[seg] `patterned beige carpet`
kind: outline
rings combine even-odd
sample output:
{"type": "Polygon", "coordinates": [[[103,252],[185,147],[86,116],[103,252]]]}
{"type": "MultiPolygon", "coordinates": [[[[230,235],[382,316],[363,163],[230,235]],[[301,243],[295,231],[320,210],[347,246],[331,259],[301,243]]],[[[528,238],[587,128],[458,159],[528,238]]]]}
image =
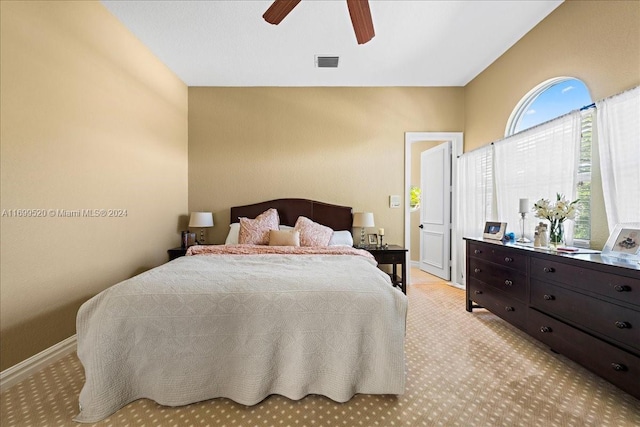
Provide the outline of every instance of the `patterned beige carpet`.
{"type": "MultiPolygon", "coordinates": [[[[409,308],[406,345],[407,367],[407,388],[403,396],[358,395],[343,405],[320,396],[309,396],[297,402],[275,395],[251,408],[224,399],[216,399],[177,408],[163,407],[144,399],[131,404],[95,426],[402,426],[640,426],[640,401],[634,398],[561,356],[552,353],[545,347],[483,309],[470,314],[464,310],[464,293],[427,276],[412,273],[412,285],[409,290],[409,308]]],[[[77,411],[77,397],[83,383],[83,369],[74,353],[9,389],[0,396],[0,427],[78,425],[71,420],[77,411]]]]}

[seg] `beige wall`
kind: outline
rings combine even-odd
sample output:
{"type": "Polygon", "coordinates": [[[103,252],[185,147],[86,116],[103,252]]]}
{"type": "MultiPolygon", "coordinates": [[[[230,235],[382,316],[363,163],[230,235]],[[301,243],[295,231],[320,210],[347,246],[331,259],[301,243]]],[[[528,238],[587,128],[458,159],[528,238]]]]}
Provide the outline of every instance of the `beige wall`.
{"type": "MultiPolygon", "coordinates": [[[[465,152],[503,138],[508,118],[518,102],[535,86],[553,77],[568,76],[582,79],[589,89],[593,100],[599,100],[631,88],[640,85],[640,1],[575,1],[571,0],[564,3],[477,77],[465,87],[465,152]]],[[[596,152],[594,156],[594,174],[592,207],[592,247],[602,249],[609,233],[607,228],[596,152]]]]}
{"type": "Polygon", "coordinates": [[[187,87],[143,46],[99,2],[13,2],[1,1],[1,208],[5,214],[1,219],[1,358],[0,369],[5,369],[74,334],[76,313],[80,304],[103,289],[137,273],[166,261],[168,248],[179,244],[178,217],[187,213],[187,87]],[[10,209],[111,209],[127,209],[127,216],[123,218],[31,218],[10,217],[10,209]]]}
{"type": "Polygon", "coordinates": [[[210,234],[210,242],[222,243],[228,231],[229,207],[275,198],[298,197],[351,206],[357,211],[374,211],[376,228],[385,227],[385,242],[399,244],[403,243],[404,210],[389,208],[389,195],[400,195],[404,202],[404,133],[408,131],[461,131],[463,124],[463,88],[213,88],[191,87],[189,93],[189,210],[206,209],[214,212],[215,226],[210,234]]]}

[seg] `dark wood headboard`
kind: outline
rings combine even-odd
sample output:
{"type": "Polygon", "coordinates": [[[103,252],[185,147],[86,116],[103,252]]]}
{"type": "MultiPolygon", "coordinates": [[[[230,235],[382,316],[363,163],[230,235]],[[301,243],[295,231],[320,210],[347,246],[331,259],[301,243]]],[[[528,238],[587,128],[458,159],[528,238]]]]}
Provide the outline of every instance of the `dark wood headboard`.
{"type": "Polygon", "coordinates": [[[289,199],[279,199],[243,206],[231,207],[230,214],[231,223],[238,222],[240,217],[254,218],[258,215],[270,208],[274,208],[278,210],[281,224],[290,226],[294,226],[296,221],[299,216],[304,216],[316,222],[332,228],[334,230],[346,230],[351,231],[352,227],[352,207],[334,205],[326,203],[304,199],[287,198],[289,199]]]}

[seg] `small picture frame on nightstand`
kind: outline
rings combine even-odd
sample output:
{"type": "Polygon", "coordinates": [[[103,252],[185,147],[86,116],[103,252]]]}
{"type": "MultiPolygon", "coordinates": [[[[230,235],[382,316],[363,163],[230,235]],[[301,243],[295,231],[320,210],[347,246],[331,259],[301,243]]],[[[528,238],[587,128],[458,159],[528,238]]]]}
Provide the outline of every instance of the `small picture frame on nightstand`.
{"type": "Polygon", "coordinates": [[[378,246],[378,235],[376,234],[368,234],[368,245],[371,246],[378,246]]]}

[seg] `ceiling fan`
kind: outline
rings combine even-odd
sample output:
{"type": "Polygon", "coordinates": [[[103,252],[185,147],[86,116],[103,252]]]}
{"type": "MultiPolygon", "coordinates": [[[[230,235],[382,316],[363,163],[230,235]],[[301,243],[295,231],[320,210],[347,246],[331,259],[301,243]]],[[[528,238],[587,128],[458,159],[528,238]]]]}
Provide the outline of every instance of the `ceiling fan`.
{"type": "MultiPolygon", "coordinates": [[[[375,35],[369,4],[368,0],[346,0],[352,23],[358,44],[364,44],[371,40],[375,35]]],[[[275,25],[279,24],[301,0],[275,0],[273,3],[263,15],[264,20],[275,25]]]]}

